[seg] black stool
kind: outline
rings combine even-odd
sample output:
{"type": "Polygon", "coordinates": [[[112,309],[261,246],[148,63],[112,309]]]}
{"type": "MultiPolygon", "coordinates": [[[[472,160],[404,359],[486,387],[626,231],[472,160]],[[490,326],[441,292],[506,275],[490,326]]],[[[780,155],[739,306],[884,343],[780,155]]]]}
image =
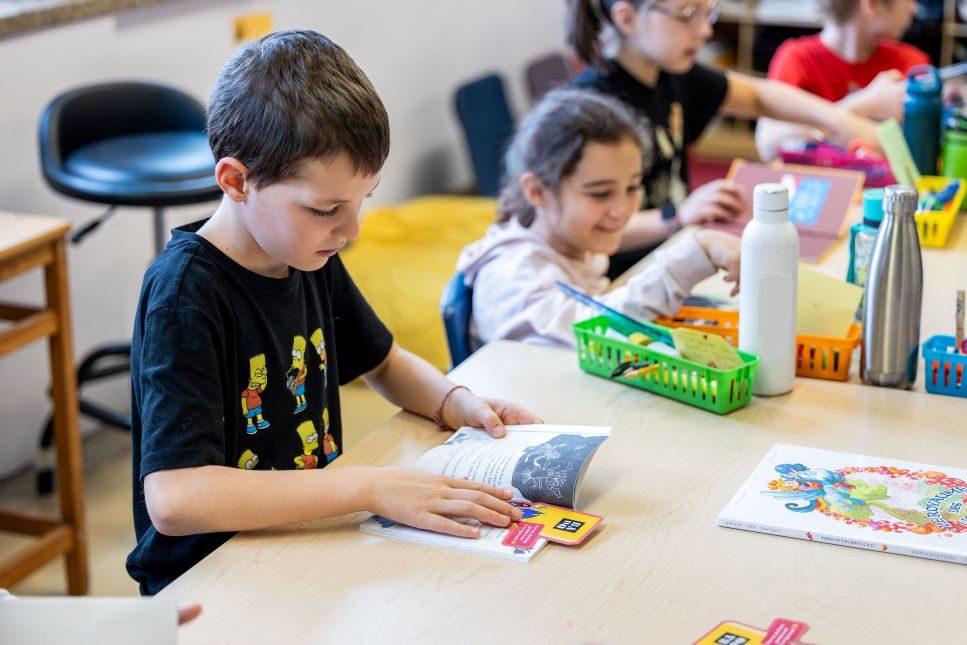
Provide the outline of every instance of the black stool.
{"type": "MultiPolygon", "coordinates": [[[[167,237],[163,211],[166,207],[199,203],[217,199],[222,194],[214,179],[214,163],[207,140],[205,111],[202,104],[176,89],[156,84],[136,82],[121,82],[89,86],[69,91],[55,98],[44,110],[39,127],[40,156],[44,178],[55,191],[81,200],[108,205],[108,211],[73,234],[70,241],[76,243],[109,217],[117,206],[140,206],[153,208],[155,253],[162,252],[167,237]]],[[[82,360],[78,369],[78,385],[128,372],[130,368],[130,343],[118,343],[96,349],[82,360]]],[[[47,493],[53,490],[53,472],[50,451],[53,435],[53,421],[49,419],[42,437],[37,466],[37,492],[47,493]]],[[[80,412],[111,426],[130,431],[131,419],[78,396],[80,412]]]]}

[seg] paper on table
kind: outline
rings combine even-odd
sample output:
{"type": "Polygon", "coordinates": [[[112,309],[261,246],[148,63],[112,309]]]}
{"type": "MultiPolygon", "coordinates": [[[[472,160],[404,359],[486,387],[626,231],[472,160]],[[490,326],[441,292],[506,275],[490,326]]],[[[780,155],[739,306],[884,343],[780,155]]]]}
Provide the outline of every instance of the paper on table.
{"type": "Polygon", "coordinates": [[[4,645],[39,645],[69,642],[78,645],[117,645],[135,643],[139,645],[175,645],[177,638],[177,611],[173,601],[155,598],[35,598],[31,597],[0,601],[0,622],[4,645]]]}
{"type": "Polygon", "coordinates": [[[899,123],[892,118],[877,124],[877,132],[881,145],[887,157],[893,175],[900,184],[916,187],[921,177],[920,173],[913,159],[899,123]]]}
{"type": "Polygon", "coordinates": [[[799,268],[797,295],[797,333],[837,338],[847,338],[864,290],[861,287],[833,278],[801,264],[799,268]]]}
{"type": "Polygon", "coordinates": [[[715,334],[705,333],[685,328],[676,328],[671,331],[676,347],[686,359],[711,367],[722,370],[729,370],[741,367],[744,363],[734,348],[732,348],[724,338],[715,334]]]}

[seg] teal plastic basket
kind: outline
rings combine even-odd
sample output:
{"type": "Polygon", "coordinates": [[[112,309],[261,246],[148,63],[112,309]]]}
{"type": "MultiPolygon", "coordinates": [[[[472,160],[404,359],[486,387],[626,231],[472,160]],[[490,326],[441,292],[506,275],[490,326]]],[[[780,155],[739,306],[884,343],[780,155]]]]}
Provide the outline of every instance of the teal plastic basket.
{"type": "Polygon", "coordinates": [[[622,333],[608,317],[600,316],[572,325],[577,344],[579,367],[590,374],[635,387],[719,414],[726,414],[746,405],[751,398],[754,378],[760,357],[738,351],[745,364],[738,368],[727,370],[712,368],[684,359],[660,353],[639,345],[606,336],[609,329],[622,333]]]}

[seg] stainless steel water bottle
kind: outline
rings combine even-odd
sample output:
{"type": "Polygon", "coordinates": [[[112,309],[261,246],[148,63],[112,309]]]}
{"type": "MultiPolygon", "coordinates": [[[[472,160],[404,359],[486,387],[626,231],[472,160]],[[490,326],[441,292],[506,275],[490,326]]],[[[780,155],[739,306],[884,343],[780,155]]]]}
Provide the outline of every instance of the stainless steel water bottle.
{"type": "Polygon", "coordinates": [[[885,190],[883,202],[883,217],[875,241],[867,279],[863,323],[863,368],[861,372],[863,381],[868,384],[909,389],[915,383],[917,371],[923,283],[921,254],[915,216],[919,196],[914,188],[906,186],[890,186],[885,190]]]}

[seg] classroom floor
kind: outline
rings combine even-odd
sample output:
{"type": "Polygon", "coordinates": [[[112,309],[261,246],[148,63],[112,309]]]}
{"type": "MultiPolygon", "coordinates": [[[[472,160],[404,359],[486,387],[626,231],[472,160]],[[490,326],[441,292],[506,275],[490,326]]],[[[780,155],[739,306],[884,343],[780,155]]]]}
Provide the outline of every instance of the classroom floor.
{"type": "MultiPolygon", "coordinates": [[[[127,575],[124,566],[125,558],[134,545],[134,534],[131,507],[131,466],[130,435],[114,430],[107,430],[93,434],[84,441],[85,491],[90,550],[90,594],[100,596],[124,596],[138,594],[137,584],[127,575]]],[[[345,450],[350,451],[365,434],[390,418],[397,410],[359,381],[341,389],[345,450]]],[[[0,482],[0,506],[34,513],[53,515],[57,507],[57,495],[38,497],[34,492],[34,474],[30,471],[0,482]]],[[[62,558],[53,561],[26,578],[10,591],[22,595],[60,595],[66,593],[66,580],[62,558]]],[[[28,539],[0,533],[0,558],[26,544],[28,539]]]]}

